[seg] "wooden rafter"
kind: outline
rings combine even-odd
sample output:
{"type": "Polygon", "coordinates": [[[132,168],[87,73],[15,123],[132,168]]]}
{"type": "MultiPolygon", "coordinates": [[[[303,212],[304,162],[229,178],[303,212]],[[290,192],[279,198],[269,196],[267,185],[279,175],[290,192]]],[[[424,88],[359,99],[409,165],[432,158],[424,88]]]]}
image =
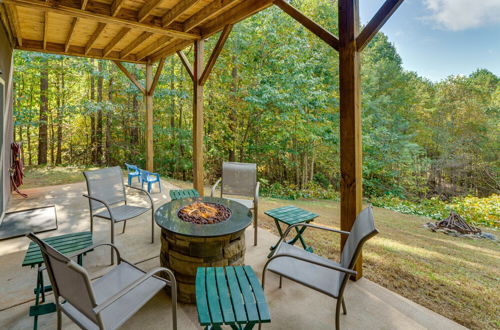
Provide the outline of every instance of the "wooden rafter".
{"type": "Polygon", "coordinates": [[[141,9],[138,14],[138,20],[139,22],[143,22],[159,4],[159,3],[163,1],[164,0],[151,0],[147,2],[146,3],[141,9]]]}
{"type": "Polygon", "coordinates": [[[398,8],[404,0],[386,0],[384,3],[374,16],[369,22],[363,29],[359,35],[357,36],[356,41],[358,51],[362,51],[373,37],[398,8]]]}
{"type": "Polygon", "coordinates": [[[86,9],[88,2],[88,0],[82,0],[81,3],[81,9],[84,10],[86,9]]]}
{"type": "Polygon", "coordinates": [[[120,52],[120,58],[124,58],[134,51],[136,48],[152,36],[153,34],[149,32],[144,32],[135,39],[126,47],[120,52]]]}
{"type": "Polygon", "coordinates": [[[146,91],[144,87],[138,82],[134,75],[131,74],[123,65],[120,61],[114,61],[114,62],[117,66],[129,79],[144,95],[146,95],[146,91]]]}
{"type": "Polygon", "coordinates": [[[111,9],[111,16],[114,17],[116,16],[122,7],[124,0],[115,0],[112,2],[111,9]]]}
{"type": "Polygon", "coordinates": [[[103,51],[103,56],[107,56],[111,52],[118,42],[124,38],[126,34],[128,34],[129,33],[131,29],[126,27],[125,27],[121,29],[118,34],[116,34],[113,38],[105,47],[103,51]]]}
{"type": "Polygon", "coordinates": [[[195,14],[186,21],[184,22],[183,29],[185,32],[189,32],[194,28],[213,18],[224,10],[238,1],[239,0],[216,0],[211,3],[195,14]]]}
{"type": "Polygon", "coordinates": [[[200,85],[204,85],[210,74],[217,60],[232,29],[233,25],[226,25],[223,30],[213,51],[199,80],[200,85]]]}
{"type": "Polygon", "coordinates": [[[55,13],[93,20],[94,21],[103,23],[120,25],[122,26],[157,34],[168,35],[178,38],[188,40],[195,40],[201,37],[193,32],[188,33],[171,28],[166,28],[150,23],[141,23],[133,20],[110,16],[110,9],[106,10],[102,9],[91,12],[82,10],[71,5],[73,2],[66,0],[60,0],[57,2],[42,2],[34,0],[3,0],[6,4],[10,4],[55,13]]]}
{"type": "Polygon", "coordinates": [[[165,14],[162,18],[162,26],[165,27],[169,26],[172,23],[185,12],[195,5],[201,1],[202,0],[185,0],[181,1],[165,14]]]}
{"type": "Polygon", "coordinates": [[[71,44],[72,38],[73,37],[76,26],[79,20],[79,18],[75,17],[77,18],[73,18],[73,20],[71,24],[70,30],[66,39],[65,48],[65,52],[68,52],[69,49],[71,44]]]}
{"type": "Polygon", "coordinates": [[[184,53],[183,51],[179,50],[177,53],[183,65],[193,81],[194,77],[193,69],[188,59],[184,53]]]}
{"type": "Polygon", "coordinates": [[[47,43],[48,32],[49,20],[49,13],[47,10],[44,14],[44,22],[43,39],[43,49],[46,49],[47,43]]]}
{"type": "Polygon", "coordinates": [[[19,46],[22,46],[22,33],[19,21],[19,19],[16,6],[8,5],[7,4],[6,9],[9,14],[9,17],[13,26],[12,27],[12,32],[16,38],[19,46]]]}
{"type": "Polygon", "coordinates": [[[165,58],[161,58],[158,64],[158,66],[155,75],[153,79],[152,84],[148,91],[148,95],[152,96],[153,95],[159,81],[159,79],[165,63],[165,58]]]}
{"type": "Polygon", "coordinates": [[[240,21],[250,16],[255,13],[260,11],[272,5],[274,0],[254,0],[252,1],[244,1],[221,14],[206,24],[202,31],[202,35],[204,38],[208,37],[221,30],[225,26],[231,24],[235,24],[240,21]]]}
{"type": "Polygon", "coordinates": [[[339,41],[337,37],[309,18],[297,9],[285,1],[283,0],[276,0],[274,3],[286,13],[309,30],[328,44],[332,47],[337,50],[339,49],[339,41]]]}
{"type": "Polygon", "coordinates": [[[172,38],[168,36],[162,36],[152,43],[140,51],[138,52],[136,56],[141,60],[145,59],[148,55],[152,54],[157,51],[163,47],[169,42],[173,39],[172,38]]]}
{"type": "Polygon", "coordinates": [[[102,23],[98,23],[98,26],[88,42],[87,43],[85,47],[85,54],[88,54],[92,48],[107,25],[108,24],[102,23]]]}

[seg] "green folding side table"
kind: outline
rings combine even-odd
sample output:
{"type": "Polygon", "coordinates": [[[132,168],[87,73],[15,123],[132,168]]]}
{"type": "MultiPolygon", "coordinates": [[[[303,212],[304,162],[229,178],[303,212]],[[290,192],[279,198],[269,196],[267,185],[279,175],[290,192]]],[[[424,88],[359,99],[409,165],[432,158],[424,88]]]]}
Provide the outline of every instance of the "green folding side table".
{"type": "MultiPolygon", "coordinates": [[[[33,267],[37,266],[37,279],[36,288],[34,289],[35,299],[35,306],[30,306],[29,315],[34,317],[34,329],[37,330],[38,316],[56,312],[56,305],[53,303],[45,303],[45,293],[52,291],[52,287],[50,285],[44,286],[43,272],[44,268],[42,266],[44,262],[40,249],[34,242],[31,242],[24,258],[22,266],[29,266],[33,267]]],[[[79,233],[74,233],[51,237],[42,240],[63,254],[70,254],[93,245],[92,235],[91,232],[77,232],[79,233]]],[[[83,262],[83,254],[77,255],[77,261],[80,266],[83,262]]]]}
{"type": "MultiPolygon", "coordinates": [[[[274,219],[277,228],[281,238],[283,238],[284,232],[281,227],[280,222],[286,224],[287,228],[295,224],[302,223],[309,223],[319,216],[319,215],[297,207],[293,206],[286,206],[277,208],[263,212],[267,215],[274,219]]],[[[300,227],[302,228],[295,227],[296,232],[296,236],[287,242],[289,244],[294,245],[299,239],[304,249],[310,252],[313,252],[313,248],[307,245],[302,235],[307,228],[306,226],[300,227]]],[[[270,247],[271,251],[268,257],[271,257],[274,250],[276,249],[277,245],[270,247]]]]}
{"type": "Polygon", "coordinates": [[[199,194],[197,190],[195,189],[181,189],[177,190],[170,190],[169,194],[171,198],[172,202],[174,200],[185,198],[192,198],[199,197],[199,194]]]}
{"type": "Polygon", "coordinates": [[[250,266],[230,266],[226,267],[198,267],[196,277],[196,302],[199,322],[206,330],[211,329],[220,329],[224,325],[230,326],[233,329],[251,329],[258,324],[271,322],[269,310],[262,287],[253,270],[250,266]]]}

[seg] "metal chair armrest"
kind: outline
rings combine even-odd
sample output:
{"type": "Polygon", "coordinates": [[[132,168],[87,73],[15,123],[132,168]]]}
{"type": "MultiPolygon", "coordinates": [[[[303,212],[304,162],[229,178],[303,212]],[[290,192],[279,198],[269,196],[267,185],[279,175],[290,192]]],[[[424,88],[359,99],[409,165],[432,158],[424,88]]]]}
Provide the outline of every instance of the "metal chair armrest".
{"type": "Polygon", "coordinates": [[[317,265],[322,267],[331,269],[346,273],[346,274],[355,275],[357,274],[357,272],[353,270],[339,266],[329,265],[324,264],[308,259],[293,255],[289,254],[279,254],[270,258],[266,263],[263,270],[263,274],[266,271],[268,266],[271,261],[282,257],[287,257],[292,258],[303,261],[309,263],[317,265]]]}
{"type": "MultiPolygon", "coordinates": [[[[83,194],[83,196],[89,199],[102,203],[107,210],[110,215],[111,220],[114,221],[115,221],[113,216],[111,207],[109,205],[106,201],[90,196],[85,194],[83,194]]],[[[93,211],[91,208],[90,212],[93,213],[93,211]]]]}
{"type": "Polygon", "coordinates": [[[173,273],[170,269],[162,267],[158,267],[149,271],[142,276],[138,279],[119,292],[105,300],[105,301],[94,308],[94,313],[101,313],[104,309],[108,307],[120,298],[151,277],[157,273],[163,271],[167,273],[170,279],[171,280],[167,280],[161,277],[156,278],[165,282],[165,283],[173,288],[176,288],[176,282],[175,277],[173,273]]]}
{"type": "Polygon", "coordinates": [[[142,192],[148,197],[151,204],[152,209],[154,210],[154,205],[153,200],[150,194],[145,190],[141,188],[136,187],[128,185],[124,185],[128,188],[134,189],[142,192]]]}
{"type": "Polygon", "coordinates": [[[118,249],[114,244],[110,243],[98,243],[100,244],[95,244],[91,246],[77,251],[69,255],[65,255],[69,258],[72,258],[84,253],[85,253],[98,247],[105,246],[109,246],[115,251],[117,256],[118,262],[119,263],[122,261],[120,253],[118,249]]]}
{"type": "Polygon", "coordinates": [[[212,185],[211,192],[211,197],[214,197],[215,191],[218,185],[221,183],[222,179],[223,178],[219,178],[213,186],[212,185]]]}
{"type": "Polygon", "coordinates": [[[254,204],[257,204],[259,199],[260,182],[257,182],[256,185],[254,195],[254,204]]]}

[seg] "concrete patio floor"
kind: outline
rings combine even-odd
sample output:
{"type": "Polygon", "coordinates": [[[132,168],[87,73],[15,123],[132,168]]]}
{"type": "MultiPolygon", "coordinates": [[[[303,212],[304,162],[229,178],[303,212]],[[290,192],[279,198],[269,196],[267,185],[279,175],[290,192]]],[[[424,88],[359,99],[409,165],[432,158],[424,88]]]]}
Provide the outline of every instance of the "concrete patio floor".
{"type": "MultiPolygon", "coordinates": [[[[366,279],[349,283],[345,295],[348,314],[341,316],[341,328],[346,329],[464,329],[460,325],[432,311],[398,295],[366,279]]],[[[333,329],[335,301],[327,296],[284,279],[283,288],[279,290],[277,276],[269,273],[265,291],[270,308],[272,322],[263,326],[264,329],[333,329]]],[[[0,329],[32,329],[33,319],[28,316],[28,308],[34,301],[33,288],[35,284],[36,272],[34,268],[22,268],[21,264],[29,242],[25,237],[0,241],[0,329]]],[[[29,189],[24,190],[30,197],[26,199],[14,195],[10,204],[9,211],[49,205],[56,205],[59,226],[57,231],[52,231],[40,234],[43,238],[61,234],[89,230],[88,202],[81,194],[87,191],[84,182],[73,184],[29,189]]],[[[126,234],[121,234],[121,226],[118,227],[118,234],[115,241],[123,258],[136,264],[144,270],[159,266],[160,230],[156,227],[155,244],[150,243],[150,217],[149,213],[128,222],[126,234]]],[[[171,325],[171,306],[170,298],[165,292],[161,292],[126,323],[122,329],[169,329],[171,325]]],[[[278,240],[276,236],[259,228],[259,245],[254,248],[251,227],[246,231],[247,239],[245,263],[252,266],[260,277],[270,247],[278,240]]],[[[101,248],[87,255],[84,260],[84,265],[93,278],[100,276],[109,268],[109,249],[101,248]]],[[[178,312],[179,329],[199,329],[195,305],[180,304],[178,312]]],[[[109,242],[109,226],[107,221],[97,219],[94,223],[94,243],[109,242]]],[[[156,208],[169,200],[168,190],[176,187],[164,182],[162,193],[152,193],[156,208]]],[[[39,317],[39,329],[54,329],[56,325],[55,313],[39,317]]],[[[131,192],[130,203],[147,204],[139,195],[131,192]]],[[[67,317],[63,317],[63,329],[78,329],[67,317]]]]}

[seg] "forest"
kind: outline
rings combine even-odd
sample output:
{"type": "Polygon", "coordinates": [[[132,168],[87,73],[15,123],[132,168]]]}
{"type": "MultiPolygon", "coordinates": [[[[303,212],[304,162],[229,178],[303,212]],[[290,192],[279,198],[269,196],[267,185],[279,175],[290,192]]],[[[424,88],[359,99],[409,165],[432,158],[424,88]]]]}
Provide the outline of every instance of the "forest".
{"type": "MultiPolygon", "coordinates": [[[[219,176],[222,160],[258,163],[259,179],[266,195],[282,197],[301,197],[306,190],[310,197],[336,198],[340,180],[339,137],[338,54],[278,9],[270,8],[235,26],[205,88],[205,168],[207,184],[219,176]]],[[[439,82],[432,82],[403,68],[402,60],[386,35],[379,32],[362,55],[363,177],[364,194],[368,198],[394,198],[416,202],[433,198],[446,202],[467,196],[478,198],[498,195],[500,191],[500,77],[477,64],[478,70],[467,76],[451,76],[439,82]]],[[[23,155],[26,166],[86,165],[93,166],[122,165],[126,162],[145,166],[144,103],[142,95],[114,64],[107,61],[15,51],[15,140],[23,142],[23,155]]],[[[154,98],[154,170],[165,176],[187,181],[192,178],[192,83],[179,58],[167,58],[154,98]]],[[[337,18],[336,8],[326,0],[316,1],[304,0],[297,7],[335,34],[337,18]]],[[[145,68],[135,64],[124,64],[143,83],[145,68]]],[[[218,38],[214,35],[207,43],[207,57],[218,38]]],[[[185,49],[186,56],[192,57],[194,51],[185,49]]]]}

